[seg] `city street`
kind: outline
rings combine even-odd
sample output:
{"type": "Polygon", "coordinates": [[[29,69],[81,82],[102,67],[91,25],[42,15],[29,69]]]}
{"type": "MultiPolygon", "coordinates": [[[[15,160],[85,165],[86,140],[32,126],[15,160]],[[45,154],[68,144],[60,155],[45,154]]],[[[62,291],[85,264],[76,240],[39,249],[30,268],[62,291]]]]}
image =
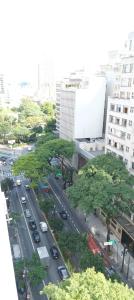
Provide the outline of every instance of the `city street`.
{"type": "MultiPolygon", "coordinates": [[[[32,190],[27,192],[26,191],[24,186],[25,180],[20,187],[15,187],[11,192],[10,205],[10,209],[11,211],[19,214],[20,216],[19,220],[17,222],[17,228],[19,237],[19,241],[21,249],[22,257],[29,258],[31,258],[33,252],[36,252],[36,248],[40,246],[46,246],[48,250],[49,254],[50,254],[49,250],[51,246],[55,244],[55,242],[49,228],[47,233],[42,233],[40,229],[39,228],[39,223],[40,221],[44,221],[44,218],[37,204],[36,197],[33,191],[32,190]],[[27,220],[24,212],[25,208],[25,205],[21,203],[21,197],[25,195],[27,203],[26,206],[30,210],[32,217],[35,221],[37,225],[37,230],[39,231],[41,239],[41,241],[38,246],[34,242],[31,235],[31,232],[28,225],[28,220],[27,220]]],[[[45,278],[43,284],[39,286],[38,288],[32,288],[32,296],[34,300],[44,299],[48,299],[44,296],[39,296],[39,291],[42,290],[43,285],[48,283],[49,282],[55,282],[55,283],[60,280],[57,271],[57,267],[60,265],[64,265],[62,258],[59,258],[59,259],[55,261],[50,255],[50,265],[49,265],[47,278],[45,278]]],[[[13,225],[8,225],[11,226],[13,225]]]]}

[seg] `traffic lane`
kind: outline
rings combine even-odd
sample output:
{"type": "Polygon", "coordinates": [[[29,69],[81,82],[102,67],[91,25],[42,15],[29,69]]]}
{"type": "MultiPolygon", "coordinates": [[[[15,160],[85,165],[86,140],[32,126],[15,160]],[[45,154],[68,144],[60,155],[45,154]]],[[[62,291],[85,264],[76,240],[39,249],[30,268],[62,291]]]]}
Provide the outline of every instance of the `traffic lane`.
{"type": "MultiPolygon", "coordinates": [[[[17,202],[19,206],[19,203],[22,211],[23,217],[23,223],[21,227],[20,222],[17,224],[19,225],[18,228],[19,236],[22,249],[23,257],[27,258],[28,260],[31,256],[32,257],[33,252],[37,251],[36,250],[36,248],[32,240],[31,234],[29,229],[28,226],[27,221],[23,213],[23,207],[21,206],[21,202],[19,200],[19,194],[22,195],[22,190],[19,186],[19,188],[16,188],[18,192],[18,197],[17,202]],[[23,232],[22,227],[23,225],[25,228],[25,230],[23,232]]],[[[43,288],[44,284],[44,281],[40,286],[35,288],[31,288],[32,292],[32,293],[34,296],[34,300],[47,300],[47,297],[45,296],[40,296],[39,291],[43,288]]]]}
{"type": "Polygon", "coordinates": [[[53,180],[49,179],[49,182],[51,189],[52,192],[55,197],[56,201],[56,203],[60,203],[59,204],[63,210],[65,210],[67,214],[68,218],[69,219],[67,219],[71,229],[78,233],[81,233],[81,229],[78,223],[77,219],[74,215],[72,207],[71,209],[69,205],[64,199],[64,196],[61,190],[53,180]]]}
{"type": "Polygon", "coordinates": [[[59,198],[59,197],[56,196],[56,192],[55,194],[52,190],[50,194],[45,193],[44,198],[48,199],[52,196],[54,199],[55,206],[54,208],[54,212],[59,219],[60,220],[64,223],[64,227],[65,231],[70,231],[75,230],[76,232],[75,225],[71,219],[69,214],[68,211],[67,211],[65,206],[59,198]],[[67,215],[67,219],[66,220],[61,217],[60,212],[63,212],[61,211],[65,211],[67,215]]]}
{"type": "Polygon", "coordinates": [[[20,197],[18,192],[18,188],[15,188],[12,192],[11,194],[12,200],[11,199],[13,210],[13,211],[20,214],[20,217],[18,221],[17,222],[17,226],[20,239],[23,255],[27,258],[32,257],[32,254],[34,250],[34,248],[32,244],[31,239],[28,232],[27,228],[26,219],[24,213],[23,208],[20,203],[20,197]]]}
{"type": "Polygon", "coordinates": [[[44,221],[44,217],[43,217],[41,212],[39,208],[37,203],[36,196],[32,193],[27,192],[27,195],[29,199],[29,206],[30,206],[32,211],[32,215],[33,215],[37,225],[39,233],[40,233],[41,241],[40,246],[46,246],[49,253],[50,259],[50,264],[48,270],[48,278],[44,281],[47,283],[51,281],[52,282],[57,283],[59,280],[59,276],[57,271],[57,267],[60,265],[64,265],[64,262],[61,256],[60,257],[59,259],[55,260],[52,257],[50,251],[50,247],[54,245],[55,245],[55,241],[49,228],[48,227],[48,231],[46,233],[42,233],[42,232],[39,227],[39,223],[41,220],[44,221]]]}

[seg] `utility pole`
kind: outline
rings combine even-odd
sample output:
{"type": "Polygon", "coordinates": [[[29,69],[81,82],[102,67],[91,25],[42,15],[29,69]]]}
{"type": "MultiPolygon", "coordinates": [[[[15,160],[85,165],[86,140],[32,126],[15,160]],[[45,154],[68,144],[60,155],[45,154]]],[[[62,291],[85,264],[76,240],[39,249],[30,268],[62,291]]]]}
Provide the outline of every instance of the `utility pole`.
{"type": "Polygon", "coordinates": [[[127,271],[126,278],[128,281],[129,272],[130,260],[130,254],[128,260],[128,264],[127,271]]]}
{"type": "Polygon", "coordinates": [[[121,271],[123,273],[124,266],[125,256],[126,255],[128,250],[126,245],[124,245],[123,254],[122,264],[121,271]]]}

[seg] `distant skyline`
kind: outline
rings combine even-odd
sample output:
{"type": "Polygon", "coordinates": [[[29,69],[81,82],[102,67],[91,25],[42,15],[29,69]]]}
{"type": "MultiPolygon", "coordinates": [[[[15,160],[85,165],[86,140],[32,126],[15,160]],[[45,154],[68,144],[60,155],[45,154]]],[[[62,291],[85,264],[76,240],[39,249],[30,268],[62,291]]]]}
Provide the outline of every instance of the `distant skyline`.
{"type": "Polygon", "coordinates": [[[0,13],[0,37],[1,41],[0,54],[0,73],[3,72],[11,79],[19,82],[24,81],[37,80],[37,69],[39,63],[48,64],[49,60],[56,78],[63,76],[67,72],[87,66],[92,69],[100,63],[106,62],[107,56],[107,51],[117,49],[121,47],[130,31],[134,31],[134,24],[133,11],[134,5],[133,0],[100,0],[21,0],[1,0],[0,13]]]}

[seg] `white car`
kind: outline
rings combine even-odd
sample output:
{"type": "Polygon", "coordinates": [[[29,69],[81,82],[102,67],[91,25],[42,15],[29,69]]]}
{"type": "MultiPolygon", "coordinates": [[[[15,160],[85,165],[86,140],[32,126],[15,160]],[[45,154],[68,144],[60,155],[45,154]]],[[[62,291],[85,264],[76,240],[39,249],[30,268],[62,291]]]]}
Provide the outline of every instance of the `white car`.
{"type": "Polygon", "coordinates": [[[16,185],[19,186],[21,185],[21,180],[19,179],[16,180],[16,185]]]}
{"type": "Polygon", "coordinates": [[[31,216],[30,210],[28,209],[26,209],[25,212],[27,218],[30,218],[31,216]]]}
{"type": "Polygon", "coordinates": [[[48,228],[46,223],[45,222],[41,222],[39,223],[41,231],[43,232],[47,232],[48,228]]]}
{"type": "Polygon", "coordinates": [[[21,202],[22,204],[26,204],[26,199],[23,195],[23,197],[21,197],[21,202]]]}

